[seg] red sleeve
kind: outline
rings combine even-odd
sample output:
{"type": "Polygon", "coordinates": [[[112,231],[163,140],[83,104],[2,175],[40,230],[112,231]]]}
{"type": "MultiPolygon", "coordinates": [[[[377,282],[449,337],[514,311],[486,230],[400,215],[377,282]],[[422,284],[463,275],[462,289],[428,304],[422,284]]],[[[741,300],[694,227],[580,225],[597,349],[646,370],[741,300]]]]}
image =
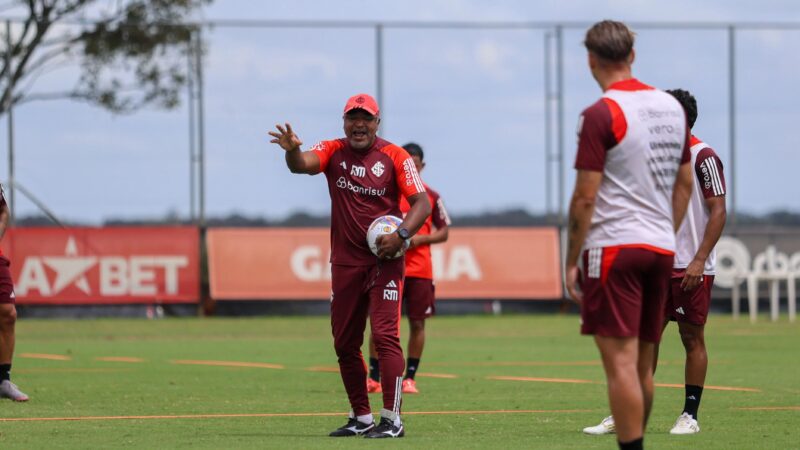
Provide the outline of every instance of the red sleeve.
{"type": "Polygon", "coordinates": [[[726,185],[721,161],[715,152],[710,148],[705,148],[698,153],[694,167],[697,179],[700,185],[704,198],[723,196],[726,194],[726,185]]]}
{"type": "Polygon", "coordinates": [[[582,112],[579,120],[578,133],[578,149],[574,168],[579,170],[604,171],[606,152],[615,146],[624,137],[627,130],[627,124],[621,110],[616,102],[607,98],[603,98],[582,112]]]}
{"type": "Polygon", "coordinates": [[[431,215],[432,223],[437,229],[440,229],[451,225],[451,220],[445,208],[442,200],[438,193],[431,190],[430,191],[432,203],[432,211],[431,215]]]}
{"type": "Polygon", "coordinates": [[[329,161],[332,155],[343,147],[341,140],[334,140],[332,141],[321,141],[313,146],[308,150],[316,153],[320,161],[320,171],[325,172],[329,161]]]}
{"type": "Polygon", "coordinates": [[[422,181],[416,169],[413,160],[403,148],[393,145],[389,145],[382,149],[391,159],[394,165],[395,179],[397,185],[402,196],[407,197],[426,192],[422,181]]]}

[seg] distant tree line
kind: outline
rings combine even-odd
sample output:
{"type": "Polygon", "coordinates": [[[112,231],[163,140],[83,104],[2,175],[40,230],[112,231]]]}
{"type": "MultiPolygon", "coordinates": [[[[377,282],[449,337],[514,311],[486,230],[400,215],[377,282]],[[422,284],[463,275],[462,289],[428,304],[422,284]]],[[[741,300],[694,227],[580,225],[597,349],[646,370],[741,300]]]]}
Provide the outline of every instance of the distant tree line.
{"type": "MultiPolygon", "coordinates": [[[[491,226],[512,227],[558,225],[557,218],[552,215],[534,214],[522,209],[510,209],[503,211],[456,215],[453,218],[454,226],[491,226]]],[[[272,219],[261,216],[249,216],[237,213],[222,217],[210,217],[205,223],[210,227],[324,227],[330,225],[330,217],[326,215],[315,215],[304,212],[296,212],[282,219],[272,219]]],[[[739,212],[737,219],[738,226],[800,227],[800,212],[779,210],[760,215],[739,212]]],[[[162,217],[151,219],[109,219],[103,222],[102,226],[188,225],[193,223],[187,219],[182,218],[173,211],[162,217]]],[[[44,215],[33,215],[19,218],[15,221],[17,227],[42,226],[57,226],[44,215]]],[[[66,226],[82,226],[86,223],[65,221],[66,226]]]]}

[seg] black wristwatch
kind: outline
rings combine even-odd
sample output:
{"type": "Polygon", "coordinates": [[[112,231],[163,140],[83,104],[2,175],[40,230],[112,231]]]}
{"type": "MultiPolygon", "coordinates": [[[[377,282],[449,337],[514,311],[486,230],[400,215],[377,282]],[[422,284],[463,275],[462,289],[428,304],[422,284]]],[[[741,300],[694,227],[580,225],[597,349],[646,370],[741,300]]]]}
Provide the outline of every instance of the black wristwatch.
{"type": "Polygon", "coordinates": [[[408,241],[411,237],[410,233],[409,232],[406,228],[398,228],[397,231],[398,236],[405,241],[408,241]]]}

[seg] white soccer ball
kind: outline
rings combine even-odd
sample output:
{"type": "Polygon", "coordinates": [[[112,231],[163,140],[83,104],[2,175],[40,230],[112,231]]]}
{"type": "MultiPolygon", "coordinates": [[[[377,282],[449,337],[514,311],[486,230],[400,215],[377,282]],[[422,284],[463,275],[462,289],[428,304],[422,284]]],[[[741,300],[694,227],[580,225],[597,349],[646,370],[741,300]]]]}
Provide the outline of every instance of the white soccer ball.
{"type": "MultiPolygon", "coordinates": [[[[377,256],[378,250],[376,241],[379,236],[394,233],[403,221],[395,216],[388,215],[379,217],[372,222],[367,231],[366,239],[372,253],[377,256]]],[[[403,247],[391,258],[397,258],[403,255],[405,251],[409,246],[409,241],[405,241],[403,247]]]]}

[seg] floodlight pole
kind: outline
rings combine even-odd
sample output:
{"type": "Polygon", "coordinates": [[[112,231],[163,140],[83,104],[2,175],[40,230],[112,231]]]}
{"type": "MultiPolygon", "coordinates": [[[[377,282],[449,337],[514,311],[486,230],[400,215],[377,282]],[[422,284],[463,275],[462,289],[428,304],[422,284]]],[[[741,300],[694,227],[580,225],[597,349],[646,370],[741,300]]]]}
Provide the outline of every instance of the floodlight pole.
{"type": "MultiPolygon", "coordinates": [[[[376,99],[381,110],[382,113],[384,109],[383,96],[383,26],[379,24],[375,26],[375,47],[376,55],[375,53],[376,75],[376,99]]],[[[385,133],[385,127],[383,124],[383,119],[379,125],[379,133],[383,136],[385,133]]]]}
{"type": "Polygon", "coordinates": [[[551,102],[552,98],[551,91],[551,42],[553,35],[551,31],[546,31],[544,35],[544,117],[545,121],[544,140],[545,184],[545,210],[548,221],[551,219],[552,211],[552,154],[551,150],[552,146],[552,120],[551,111],[552,107],[551,102]]]}
{"type": "Polygon", "coordinates": [[[730,217],[731,221],[731,225],[735,228],[737,224],[737,207],[736,164],[736,112],[735,93],[736,89],[735,66],[735,55],[736,51],[735,34],[735,27],[731,24],[728,28],[728,45],[729,81],[728,85],[729,90],[728,94],[729,100],[729,142],[730,152],[729,173],[730,185],[729,189],[731,200],[731,212],[730,217]]]}
{"type": "Polygon", "coordinates": [[[556,81],[557,91],[556,95],[557,123],[557,133],[558,165],[558,184],[559,206],[559,222],[562,226],[566,224],[565,211],[565,176],[564,169],[565,165],[564,142],[563,132],[564,124],[564,102],[563,87],[564,81],[563,58],[563,27],[557,24],[556,29],[556,81]]]}
{"type": "Polygon", "coordinates": [[[196,63],[197,89],[198,139],[198,189],[199,211],[199,225],[201,229],[205,227],[205,153],[204,106],[204,100],[202,48],[201,30],[199,27],[196,34],[196,63]]]}
{"type": "Polygon", "coordinates": [[[195,150],[196,146],[195,103],[194,80],[194,66],[193,61],[194,55],[193,40],[194,33],[190,33],[188,44],[187,63],[188,112],[189,112],[189,189],[190,199],[189,218],[192,223],[196,218],[195,205],[196,207],[195,178],[196,155],[195,150]]]}
{"type": "Polygon", "coordinates": [[[10,20],[6,20],[6,63],[8,79],[8,84],[7,89],[8,95],[6,96],[5,107],[7,116],[8,132],[8,157],[9,177],[8,181],[9,195],[9,208],[10,214],[9,221],[9,225],[13,226],[15,222],[15,181],[14,140],[13,111],[13,93],[14,87],[13,74],[11,69],[12,59],[11,29],[10,20]]]}

